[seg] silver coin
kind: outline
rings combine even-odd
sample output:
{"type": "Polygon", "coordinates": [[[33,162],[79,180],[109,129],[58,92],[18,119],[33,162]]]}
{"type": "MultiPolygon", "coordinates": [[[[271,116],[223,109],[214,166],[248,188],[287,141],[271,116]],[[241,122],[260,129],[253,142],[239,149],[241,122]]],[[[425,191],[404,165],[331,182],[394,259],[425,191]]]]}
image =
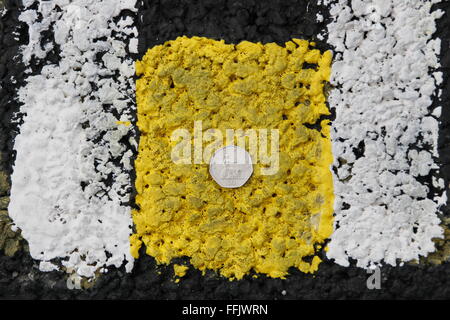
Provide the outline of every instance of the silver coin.
{"type": "Polygon", "coordinates": [[[253,172],[253,168],[251,156],[245,149],[233,145],[231,146],[227,146],[217,150],[211,158],[209,168],[210,173],[212,177],[221,187],[228,188],[237,188],[243,186],[250,178],[253,172]]]}

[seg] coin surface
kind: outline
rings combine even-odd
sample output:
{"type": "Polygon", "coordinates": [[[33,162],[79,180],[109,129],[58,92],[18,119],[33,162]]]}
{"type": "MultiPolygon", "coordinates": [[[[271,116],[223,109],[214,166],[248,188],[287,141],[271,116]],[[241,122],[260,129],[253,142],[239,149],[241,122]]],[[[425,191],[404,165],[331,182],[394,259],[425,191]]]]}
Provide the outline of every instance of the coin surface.
{"type": "Polygon", "coordinates": [[[210,163],[209,170],[212,177],[221,187],[228,188],[237,188],[243,186],[250,178],[253,172],[253,166],[250,154],[242,148],[233,145],[231,146],[227,146],[217,150],[211,158],[210,163]]]}

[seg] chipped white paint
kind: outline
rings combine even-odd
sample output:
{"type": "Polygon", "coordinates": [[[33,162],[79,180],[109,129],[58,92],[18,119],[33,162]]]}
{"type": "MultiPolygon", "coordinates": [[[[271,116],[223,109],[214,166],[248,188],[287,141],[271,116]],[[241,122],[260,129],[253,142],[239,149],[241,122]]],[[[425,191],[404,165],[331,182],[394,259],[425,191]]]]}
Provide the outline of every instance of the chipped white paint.
{"type": "MultiPolygon", "coordinates": [[[[442,75],[438,72],[428,73],[439,66],[437,55],[440,50],[440,40],[431,38],[435,30],[435,20],[442,15],[441,11],[431,11],[432,1],[408,0],[340,0],[332,5],[330,12],[334,21],[328,25],[329,43],[335,47],[335,61],[332,68],[332,83],[341,86],[330,94],[330,106],[336,108],[338,118],[334,121],[332,133],[335,173],[335,231],[329,246],[328,256],[341,265],[349,266],[349,258],[355,259],[358,266],[366,268],[383,262],[395,266],[398,260],[407,261],[424,256],[435,249],[432,239],[442,237],[443,233],[437,213],[440,205],[445,201],[445,194],[433,200],[426,198],[429,188],[418,181],[418,177],[429,175],[431,169],[436,169],[438,122],[436,118],[441,109],[430,110],[432,99],[437,84],[441,83],[442,75]],[[363,144],[365,151],[359,156],[355,149],[363,144]],[[429,151],[424,145],[432,146],[429,151]]],[[[442,186],[442,182],[436,181],[436,186],[442,186]]]]}
{"type": "MultiPolygon", "coordinates": [[[[112,20],[124,9],[135,10],[135,0],[107,0],[99,1],[77,0],[55,0],[40,3],[38,11],[30,8],[22,13],[20,19],[29,25],[31,43],[23,48],[24,63],[29,63],[32,58],[44,59],[54,45],[50,43],[40,47],[43,30],[52,30],[56,44],[60,46],[61,59],[58,65],[46,65],[40,75],[30,76],[25,87],[21,88],[19,96],[23,104],[20,111],[26,115],[15,142],[17,156],[14,167],[9,213],[29,244],[32,257],[42,261],[40,267],[42,271],[50,271],[58,268],[47,261],[57,258],[63,258],[62,264],[82,276],[92,277],[98,268],[113,265],[118,267],[125,263],[128,271],[134,263],[129,251],[129,238],[132,222],[129,207],[122,204],[129,199],[130,178],[128,173],[131,153],[120,141],[132,127],[118,125],[116,121],[129,121],[134,91],[134,63],[127,55],[126,49],[129,40],[137,36],[137,31],[128,17],[116,23],[112,20]],[[113,30],[119,32],[123,40],[112,37],[113,30]],[[96,60],[97,55],[102,55],[102,63],[96,60]],[[113,179],[111,185],[104,182],[109,178],[113,179]],[[115,116],[108,110],[114,110],[119,116],[115,116]]],[[[25,1],[25,6],[30,6],[34,1],[25,1]]]]}

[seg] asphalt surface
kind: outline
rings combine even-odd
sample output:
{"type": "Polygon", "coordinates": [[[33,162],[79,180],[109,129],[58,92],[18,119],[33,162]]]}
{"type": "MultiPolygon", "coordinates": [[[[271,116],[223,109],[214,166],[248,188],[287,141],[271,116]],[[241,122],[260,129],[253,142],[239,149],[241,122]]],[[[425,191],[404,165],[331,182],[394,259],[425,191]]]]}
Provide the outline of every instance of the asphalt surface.
{"type": "MultiPolygon", "coordinates": [[[[254,278],[250,275],[239,281],[230,281],[210,271],[203,275],[192,267],[178,284],[174,282],[173,266],[157,266],[153,258],[142,253],[131,274],[121,269],[112,269],[106,274],[100,276],[87,290],[67,290],[67,275],[62,272],[43,273],[38,270],[38,264],[28,255],[26,241],[17,236],[10,235],[19,244],[11,257],[5,254],[5,248],[0,247],[0,299],[218,299],[450,299],[450,267],[448,262],[436,265],[425,259],[420,265],[407,264],[396,268],[386,266],[381,269],[381,289],[368,289],[366,282],[370,275],[364,270],[354,267],[341,267],[325,259],[316,274],[308,275],[293,269],[286,280],[262,277],[254,278]]],[[[164,1],[144,0],[139,9],[139,54],[133,58],[141,57],[148,48],[183,35],[223,39],[228,43],[237,43],[242,40],[283,43],[294,37],[317,41],[320,49],[330,49],[325,42],[317,40],[316,35],[326,26],[328,18],[327,9],[317,5],[315,1],[294,0],[276,1],[230,1],[220,0],[188,1],[172,0],[164,1]],[[316,21],[317,12],[326,18],[321,24],[316,21]]],[[[15,113],[19,110],[16,94],[18,88],[24,84],[24,67],[17,55],[20,45],[27,43],[27,27],[18,21],[19,7],[18,1],[4,1],[10,10],[0,20],[0,113],[1,117],[0,132],[1,159],[0,168],[7,178],[11,173],[14,156],[12,149],[14,138],[18,130],[15,113]],[[19,40],[14,40],[13,30],[19,30],[19,40]]],[[[441,100],[435,99],[435,106],[442,105],[443,109],[439,143],[441,170],[448,186],[450,177],[450,84],[448,80],[450,72],[450,11],[448,2],[437,6],[446,10],[445,16],[439,21],[437,34],[442,40],[442,53],[441,62],[444,71],[443,94],[441,100]]],[[[43,61],[32,61],[33,73],[39,73],[43,65],[49,61],[58,63],[58,47],[43,61]]],[[[0,197],[8,197],[8,183],[0,175],[0,197]]],[[[438,246],[442,252],[448,241],[441,241],[438,246]]],[[[189,264],[187,257],[173,262],[189,264]]],[[[446,207],[443,217],[449,219],[450,213],[446,207]]],[[[48,34],[45,41],[52,41],[52,35],[48,34]]]]}

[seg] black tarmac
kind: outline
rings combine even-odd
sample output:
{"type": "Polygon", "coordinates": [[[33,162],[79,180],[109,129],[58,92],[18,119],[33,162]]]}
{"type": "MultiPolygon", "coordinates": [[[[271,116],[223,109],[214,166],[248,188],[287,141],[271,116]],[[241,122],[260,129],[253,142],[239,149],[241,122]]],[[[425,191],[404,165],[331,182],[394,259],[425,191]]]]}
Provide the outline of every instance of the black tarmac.
{"type": "MultiPolygon", "coordinates": [[[[43,273],[38,270],[38,263],[30,258],[25,240],[20,240],[20,249],[11,257],[5,255],[0,246],[0,299],[244,299],[450,299],[450,263],[434,264],[427,259],[416,265],[410,264],[398,267],[385,266],[381,268],[381,289],[368,289],[366,282],[370,275],[364,270],[352,266],[347,268],[341,267],[323,257],[324,261],[315,275],[304,274],[293,268],[286,280],[269,278],[259,275],[257,279],[250,275],[239,281],[230,281],[210,271],[203,275],[192,267],[178,284],[174,282],[173,266],[157,266],[153,258],[141,253],[141,258],[137,260],[132,273],[127,273],[122,269],[110,269],[108,273],[100,276],[90,288],[81,290],[67,290],[67,275],[62,272],[43,273]]],[[[328,21],[328,9],[318,5],[316,1],[296,0],[243,0],[239,1],[211,0],[198,1],[194,0],[144,0],[139,9],[139,54],[133,58],[141,58],[148,48],[183,35],[223,39],[228,43],[237,43],[243,40],[266,43],[275,42],[281,45],[294,37],[317,41],[320,49],[332,49],[323,41],[318,41],[316,37],[325,28],[328,21]],[[316,17],[317,12],[324,16],[324,22],[318,23],[316,17]]],[[[19,46],[28,42],[27,27],[18,20],[20,1],[5,1],[9,10],[0,19],[0,147],[1,151],[0,170],[8,176],[11,174],[14,155],[12,146],[18,127],[15,114],[20,106],[17,100],[17,89],[24,85],[25,75],[19,52],[19,46]],[[13,30],[19,31],[19,40],[14,39],[13,30]]],[[[448,186],[450,177],[450,16],[449,1],[435,6],[446,10],[444,17],[438,21],[438,35],[442,40],[442,51],[441,62],[444,75],[442,100],[435,99],[434,104],[443,106],[439,143],[441,172],[448,186]]],[[[38,73],[46,62],[58,63],[58,47],[44,61],[32,61],[33,74],[38,73]]],[[[0,187],[0,197],[8,196],[7,183],[0,187]]],[[[450,219],[448,208],[444,208],[443,219],[450,219]]],[[[173,261],[188,265],[190,261],[186,258],[173,261]]],[[[443,251],[447,241],[439,242],[438,248],[443,251]]],[[[48,34],[45,41],[52,41],[52,35],[48,34]]]]}

